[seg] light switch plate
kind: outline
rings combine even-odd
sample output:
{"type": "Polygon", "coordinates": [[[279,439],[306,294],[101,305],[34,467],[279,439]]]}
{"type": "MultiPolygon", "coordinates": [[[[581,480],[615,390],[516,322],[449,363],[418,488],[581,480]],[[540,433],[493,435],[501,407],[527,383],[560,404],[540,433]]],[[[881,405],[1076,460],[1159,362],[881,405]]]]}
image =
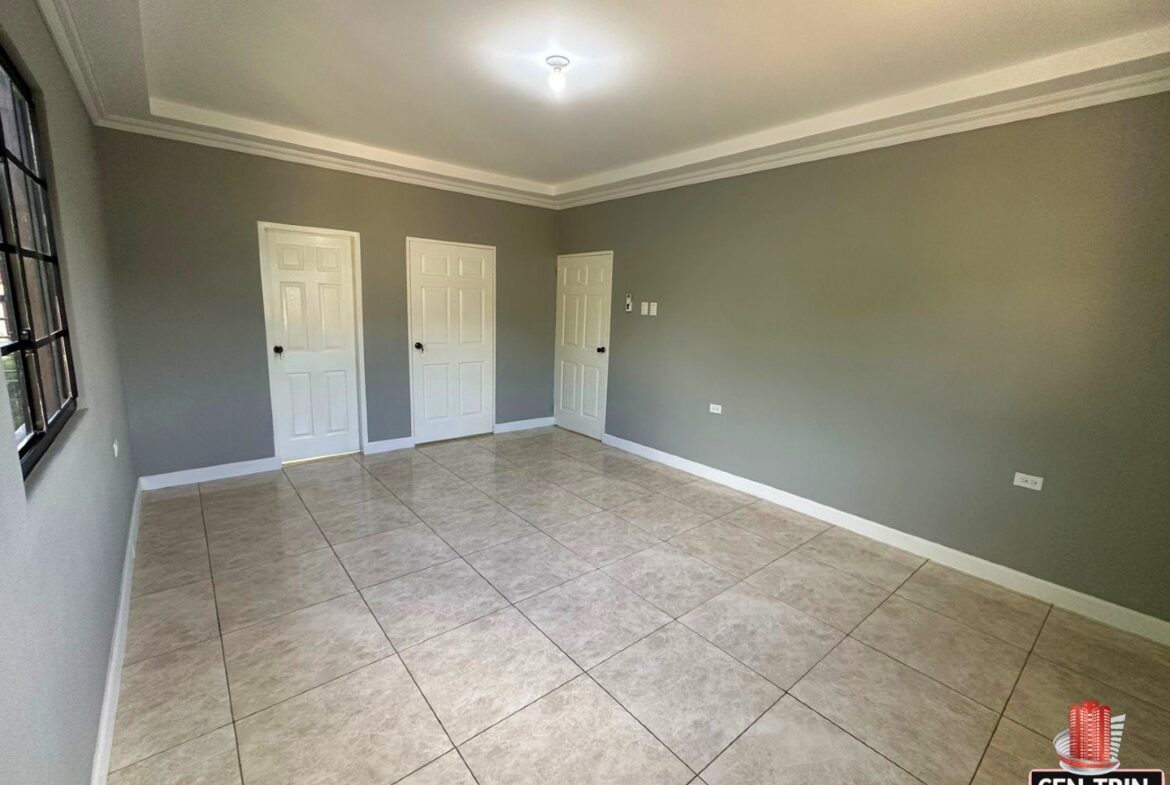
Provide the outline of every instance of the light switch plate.
{"type": "Polygon", "coordinates": [[[632,294],[627,293],[625,296],[625,312],[632,312],[633,308],[632,294]]]}
{"type": "Polygon", "coordinates": [[[658,302],[650,302],[649,307],[649,316],[656,316],[658,311],[658,302]]]}
{"type": "Polygon", "coordinates": [[[1041,491],[1043,486],[1044,478],[1039,476],[1035,476],[1022,473],[1016,472],[1014,476],[1013,485],[1036,491],[1041,491]]]}
{"type": "Polygon", "coordinates": [[[640,313],[644,316],[648,314],[649,310],[649,303],[643,300],[640,305],[640,313]]]}

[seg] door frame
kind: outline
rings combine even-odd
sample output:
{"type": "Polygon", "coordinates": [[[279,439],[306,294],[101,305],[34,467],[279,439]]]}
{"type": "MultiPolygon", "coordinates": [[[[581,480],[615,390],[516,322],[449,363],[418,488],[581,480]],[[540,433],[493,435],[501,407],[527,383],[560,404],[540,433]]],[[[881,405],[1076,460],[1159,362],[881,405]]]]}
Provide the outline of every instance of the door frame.
{"type": "Polygon", "coordinates": [[[416,444],[418,431],[416,424],[417,409],[414,398],[415,384],[413,345],[413,320],[411,250],[412,243],[419,242],[433,243],[492,251],[494,258],[492,288],[492,333],[493,337],[492,356],[493,385],[491,415],[492,433],[497,425],[498,372],[498,276],[499,256],[497,246],[491,245],[452,241],[408,235],[405,239],[406,291],[407,311],[407,351],[409,390],[408,402],[410,408],[411,442],[416,444]]]}
{"type": "Polygon", "coordinates": [[[267,331],[271,302],[270,297],[272,284],[265,233],[270,230],[297,232],[308,234],[332,236],[349,240],[351,244],[354,306],[356,364],[359,428],[359,451],[364,454],[369,443],[368,428],[364,334],[360,233],[355,231],[297,225],[265,221],[257,221],[257,227],[259,244],[265,337],[265,353],[267,360],[269,395],[269,405],[272,422],[274,453],[276,458],[283,461],[279,453],[279,435],[277,419],[273,406],[272,383],[273,361],[267,331]]]}
{"type": "MultiPolygon", "coordinates": [[[[566,254],[556,254],[557,279],[553,297],[556,298],[560,287],[560,260],[602,255],[608,255],[610,259],[610,312],[608,316],[609,334],[606,347],[606,363],[607,369],[606,380],[605,403],[601,420],[601,438],[607,434],[608,398],[609,367],[612,357],[613,335],[613,274],[615,263],[615,255],[612,249],[566,254]]],[[[554,354],[552,414],[552,418],[555,423],[557,409],[556,368],[556,351],[559,340],[557,333],[557,315],[562,304],[557,300],[554,309],[554,354]]]]}

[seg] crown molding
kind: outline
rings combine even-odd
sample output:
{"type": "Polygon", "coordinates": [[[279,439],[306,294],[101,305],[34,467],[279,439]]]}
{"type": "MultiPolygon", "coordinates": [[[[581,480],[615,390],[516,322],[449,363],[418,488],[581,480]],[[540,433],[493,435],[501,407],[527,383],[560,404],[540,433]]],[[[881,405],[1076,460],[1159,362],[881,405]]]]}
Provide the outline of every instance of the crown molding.
{"type": "Polygon", "coordinates": [[[79,33],[77,25],[67,0],[36,0],[43,18],[73,80],[92,122],[96,122],[105,115],[105,109],[99,84],[79,33]]]}
{"type": "Polygon", "coordinates": [[[150,97],[150,117],[129,116],[108,111],[68,0],[36,0],[94,124],[98,126],[486,198],[551,209],[565,209],[726,178],[1118,101],[1170,90],[1170,26],[1164,26],[761,131],[719,143],[559,183],[542,183],[150,97]]]}

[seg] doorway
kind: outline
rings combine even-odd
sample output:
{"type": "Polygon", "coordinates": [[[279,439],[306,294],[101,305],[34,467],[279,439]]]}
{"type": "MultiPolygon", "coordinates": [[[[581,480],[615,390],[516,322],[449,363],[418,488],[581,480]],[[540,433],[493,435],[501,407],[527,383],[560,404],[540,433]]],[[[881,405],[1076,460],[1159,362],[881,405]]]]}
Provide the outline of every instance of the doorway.
{"type": "Polygon", "coordinates": [[[283,463],[359,451],[364,443],[360,301],[360,247],[357,233],[259,222],[261,271],[268,349],[270,386],[276,455],[283,463]]]}
{"type": "Polygon", "coordinates": [[[495,288],[496,254],[495,247],[407,238],[412,422],[416,444],[493,432],[495,423],[495,288]]]}
{"type": "Polygon", "coordinates": [[[609,251],[557,256],[557,302],[554,393],[554,422],[559,426],[600,440],[604,431],[607,393],[613,253],[609,251]]]}

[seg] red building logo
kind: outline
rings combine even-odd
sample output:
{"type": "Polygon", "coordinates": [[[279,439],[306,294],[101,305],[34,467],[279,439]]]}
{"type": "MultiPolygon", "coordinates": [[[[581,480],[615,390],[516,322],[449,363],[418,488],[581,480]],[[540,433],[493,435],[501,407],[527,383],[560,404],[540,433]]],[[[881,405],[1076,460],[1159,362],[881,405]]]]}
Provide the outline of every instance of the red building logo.
{"type": "Polygon", "coordinates": [[[1126,715],[1112,716],[1111,708],[1096,701],[1086,700],[1080,704],[1071,706],[1069,710],[1069,729],[1055,736],[1054,745],[1059,757],[1061,769],[1074,774],[1089,775],[1108,774],[1120,766],[1118,755],[1126,715]]]}

